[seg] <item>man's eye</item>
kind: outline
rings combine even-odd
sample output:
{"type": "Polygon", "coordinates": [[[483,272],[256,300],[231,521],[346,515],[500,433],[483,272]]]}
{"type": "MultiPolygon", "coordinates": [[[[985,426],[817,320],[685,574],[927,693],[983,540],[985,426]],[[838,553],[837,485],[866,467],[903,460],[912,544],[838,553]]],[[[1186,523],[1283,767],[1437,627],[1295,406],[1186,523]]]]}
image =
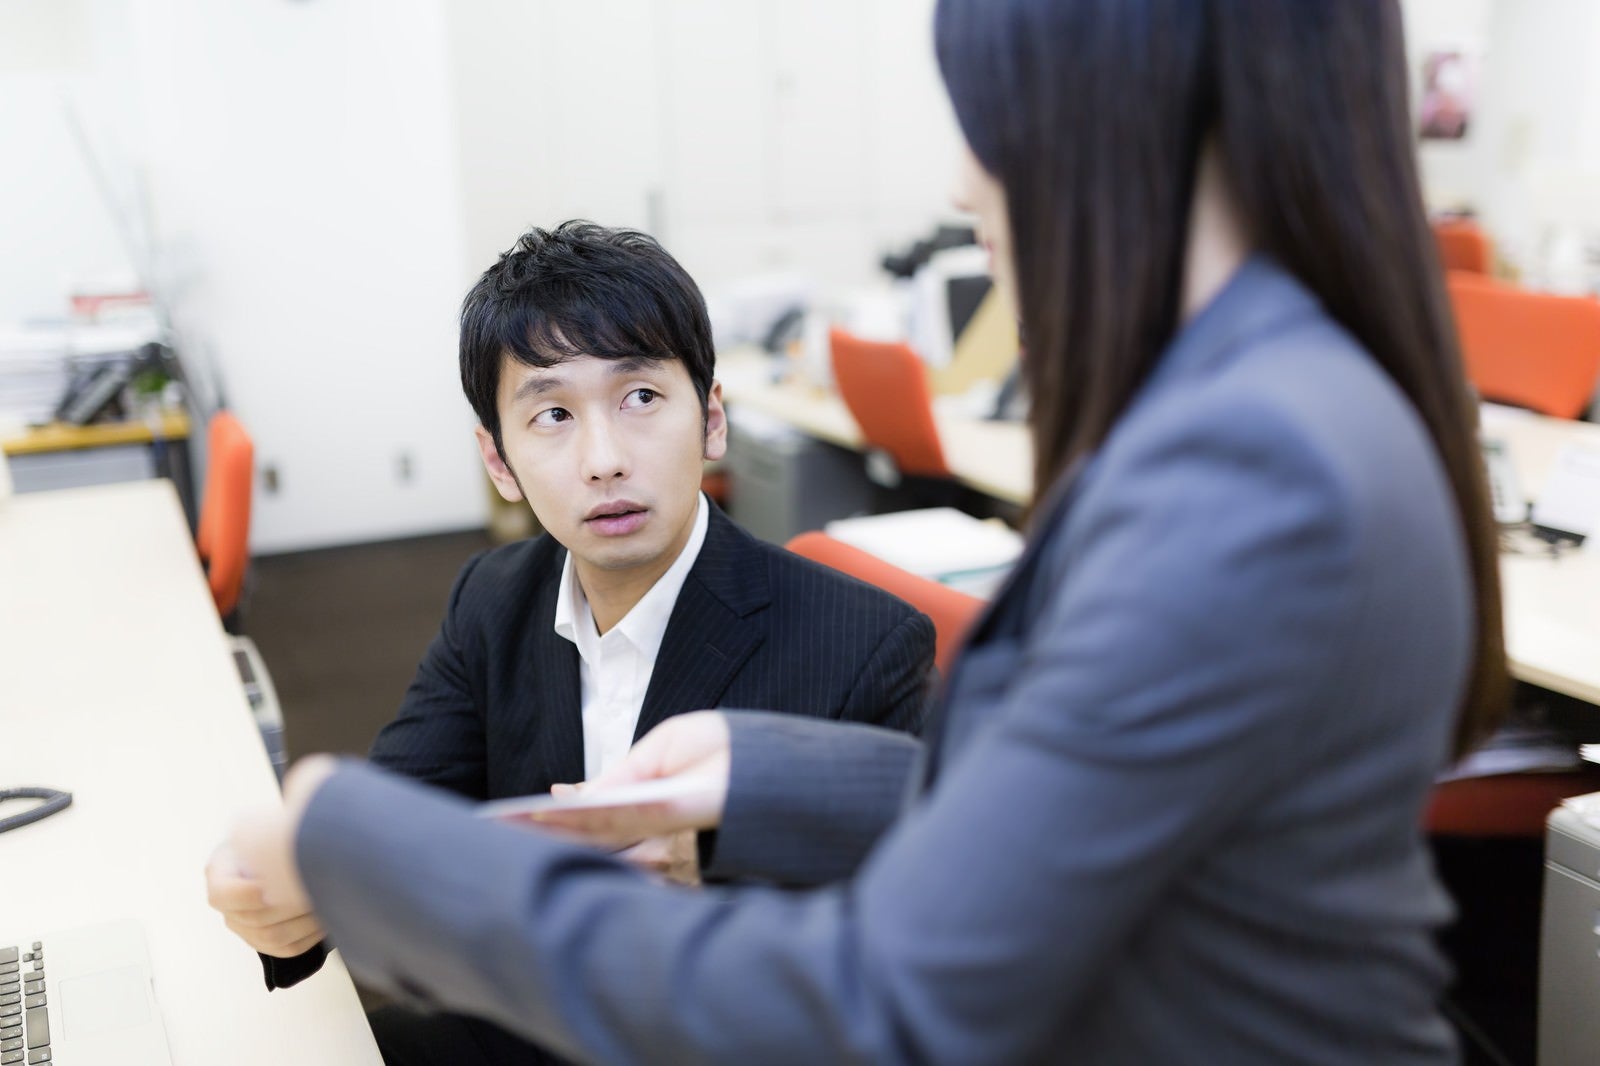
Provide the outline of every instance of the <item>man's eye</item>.
{"type": "Polygon", "coordinates": [[[562,408],[554,407],[542,411],[535,415],[531,422],[537,425],[554,425],[567,421],[572,417],[569,412],[562,408]]]}
{"type": "Polygon", "coordinates": [[[625,407],[635,407],[647,405],[655,401],[661,395],[651,388],[639,388],[630,392],[625,400],[625,407]]]}

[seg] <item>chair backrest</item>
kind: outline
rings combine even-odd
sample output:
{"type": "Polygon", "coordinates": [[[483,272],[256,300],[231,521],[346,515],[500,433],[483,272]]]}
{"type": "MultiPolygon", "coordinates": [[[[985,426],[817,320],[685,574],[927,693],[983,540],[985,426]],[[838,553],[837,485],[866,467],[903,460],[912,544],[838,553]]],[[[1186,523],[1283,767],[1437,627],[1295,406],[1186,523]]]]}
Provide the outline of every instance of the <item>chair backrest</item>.
{"type": "Polygon", "coordinates": [[[868,341],[836,328],[830,331],[831,359],[836,385],[845,404],[857,422],[867,444],[888,454],[902,474],[941,477],[950,477],[934,418],[926,367],[906,344],[868,341]]]}
{"type": "Polygon", "coordinates": [[[1446,277],[1468,377],[1483,398],[1512,404],[1559,417],[1578,418],[1590,402],[1600,370],[1600,302],[1590,298],[1534,293],[1475,274],[1451,271],[1446,277]]]}
{"type": "Polygon", "coordinates": [[[788,550],[833,568],[897,596],[930,617],[936,629],[936,663],[942,676],[947,675],[968,630],[984,607],[984,601],[897,567],[877,557],[825,534],[814,531],[800,534],[787,543],[788,550]]]}
{"type": "Polygon", "coordinates": [[[1592,792],[1600,787],[1600,768],[1593,767],[1573,772],[1512,773],[1452,780],[1435,785],[1426,809],[1424,826],[1429,835],[1480,837],[1515,837],[1537,840],[1544,837],[1547,816],[1567,798],[1592,792]]]}
{"type": "Polygon", "coordinates": [[[220,411],[209,421],[207,471],[196,540],[199,555],[206,566],[209,585],[220,615],[226,618],[237,606],[249,558],[249,533],[253,484],[253,442],[236,417],[229,411],[220,411]]]}
{"type": "Polygon", "coordinates": [[[1433,231],[1444,268],[1485,275],[1492,274],[1493,249],[1491,241],[1485,232],[1474,223],[1465,221],[1434,222],[1433,231]]]}

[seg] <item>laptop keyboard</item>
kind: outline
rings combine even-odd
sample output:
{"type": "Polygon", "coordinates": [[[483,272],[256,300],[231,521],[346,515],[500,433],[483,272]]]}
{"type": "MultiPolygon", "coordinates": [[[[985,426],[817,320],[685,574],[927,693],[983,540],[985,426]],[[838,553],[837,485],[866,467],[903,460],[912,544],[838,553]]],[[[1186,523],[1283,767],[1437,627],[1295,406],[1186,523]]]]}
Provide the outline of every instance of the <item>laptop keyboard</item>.
{"type": "Polygon", "coordinates": [[[45,986],[45,954],[41,941],[25,945],[0,947],[0,1065],[48,1063],[52,1061],[50,1023],[45,986]]]}

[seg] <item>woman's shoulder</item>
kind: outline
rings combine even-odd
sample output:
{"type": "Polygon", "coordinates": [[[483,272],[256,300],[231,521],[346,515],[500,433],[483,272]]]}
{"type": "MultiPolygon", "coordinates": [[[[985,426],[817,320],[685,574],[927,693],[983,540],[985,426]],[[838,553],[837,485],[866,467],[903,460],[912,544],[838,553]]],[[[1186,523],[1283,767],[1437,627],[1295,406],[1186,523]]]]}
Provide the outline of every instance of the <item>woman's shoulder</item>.
{"type": "MultiPolygon", "coordinates": [[[[1158,375],[1109,437],[1102,453],[1104,471],[1112,480],[1173,454],[1212,455],[1224,466],[1244,464],[1299,491],[1318,489],[1337,498],[1335,504],[1354,530],[1401,515],[1414,527],[1453,528],[1455,510],[1446,476],[1432,440],[1416,408],[1368,351],[1308,297],[1289,313],[1280,314],[1257,329],[1235,331],[1177,372],[1158,375]]],[[[1265,292],[1263,299],[1285,302],[1281,289],[1265,292]]]]}

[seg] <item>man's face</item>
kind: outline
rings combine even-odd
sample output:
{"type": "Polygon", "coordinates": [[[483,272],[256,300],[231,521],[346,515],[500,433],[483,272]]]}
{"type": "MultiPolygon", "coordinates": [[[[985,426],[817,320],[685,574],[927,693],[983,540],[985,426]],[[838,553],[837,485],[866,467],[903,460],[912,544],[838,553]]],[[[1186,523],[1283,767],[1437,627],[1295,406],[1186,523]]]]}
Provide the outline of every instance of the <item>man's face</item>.
{"type": "Polygon", "coordinates": [[[486,429],[476,430],[484,462],[501,495],[511,502],[525,497],[542,526],[572,553],[582,579],[586,571],[607,571],[620,578],[632,572],[663,573],[687,541],[695,516],[704,460],[721,458],[726,448],[726,425],[718,384],[713,384],[705,416],[683,361],[613,360],[581,355],[541,370],[503,355],[497,402],[506,459],[502,464],[486,429]]]}

